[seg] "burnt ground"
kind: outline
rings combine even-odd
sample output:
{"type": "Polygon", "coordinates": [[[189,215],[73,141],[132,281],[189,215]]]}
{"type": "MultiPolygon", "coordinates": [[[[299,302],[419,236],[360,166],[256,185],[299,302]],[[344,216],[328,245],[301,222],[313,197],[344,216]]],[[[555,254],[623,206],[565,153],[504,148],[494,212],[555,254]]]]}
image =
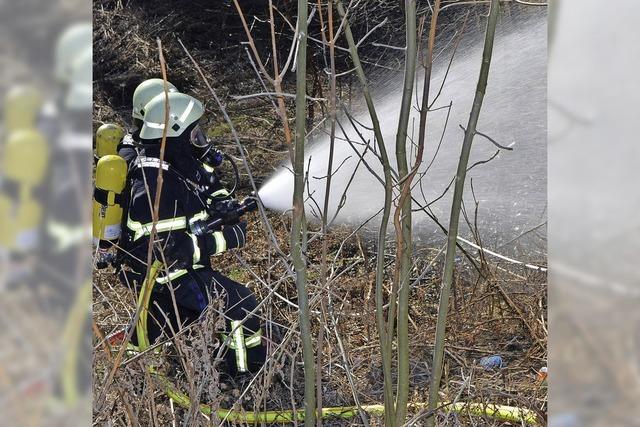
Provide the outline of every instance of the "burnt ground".
{"type": "MultiPolygon", "coordinates": [[[[268,97],[237,101],[232,96],[264,91],[241,43],[246,40],[234,8],[228,2],[180,1],[94,1],[94,126],[111,121],[128,124],[132,91],[141,80],[160,75],[156,38],[162,39],[170,81],[183,91],[206,101],[209,133],[222,149],[237,157],[238,153],[220,111],[178,43],[180,38],[198,61],[229,112],[247,156],[249,167],[259,186],[288,155],[282,123],[268,97]]],[[[112,358],[95,336],[94,375],[94,397],[106,392],[106,400],[94,403],[94,419],[99,424],[109,421],[114,425],[130,425],[136,420],[142,425],[210,425],[195,408],[183,409],[166,397],[162,381],[146,372],[150,364],[166,375],[177,388],[211,407],[240,408],[248,412],[303,407],[303,378],[300,342],[297,332],[296,290],[261,220],[255,214],[249,218],[248,245],[242,250],[211,259],[213,266],[235,280],[248,285],[265,304],[260,315],[280,329],[273,339],[284,344],[272,347],[273,359],[258,376],[232,379],[222,377],[212,355],[218,351],[214,333],[218,319],[213,310],[202,323],[182,333],[170,346],[162,346],[159,355],[147,354],[126,363],[107,391],[100,389],[112,358]]],[[[546,365],[546,274],[491,260],[482,261],[478,253],[469,253],[480,267],[479,271],[462,256],[456,267],[456,278],[449,313],[444,375],[441,389],[442,399],[505,404],[533,409],[543,417],[546,412],[546,385],[535,378],[539,368],[546,365]],[[502,369],[486,371],[479,366],[479,358],[499,353],[505,362],[502,369]]],[[[312,326],[321,363],[323,406],[353,406],[355,394],[362,405],[382,403],[382,380],[374,300],[376,250],[372,232],[334,227],[326,237],[331,283],[323,287],[321,236],[313,223],[309,230],[315,238],[308,247],[309,285],[313,311],[312,326]]],[[[415,251],[410,303],[411,403],[427,401],[441,274],[440,247],[418,247],[415,251]]],[[[94,322],[104,336],[120,329],[128,323],[135,308],[135,295],[119,283],[112,271],[94,272],[94,322]]],[[[264,23],[266,6],[258,1],[241,3],[252,23],[259,51],[269,52],[269,32],[264,23]]],[[[319,45],[312,45],[309,73],[309,96],[322,97],[329,85],[322,71],[322,53],[319,45]]],[[[378,9],[357,15],[353,31],[363,35],[381,19],[374,12],[386,11],[392,22],[403,13],[391,2],[379,2],[378,9]]],[[[267,215],[280,249],[288,254],[290,222],[289,216],[271,212],[267,215]]],[[[442,412],[438,415],[442,425],[506,425],[490,419],[442,412]]],[[[292,35],[284,19],[278,17],[279,50],[286,53],[292,35]]],[[[308,126],[320,121],[327,112],[324,104],[310,102],[308,126]]],[[[338,94],[343,100],[357,95],[357,85],[347,77],[341,83],[338,94]]],[[[399,26],[383,27],[380,42],[392,44],[398,39],[399,26]]],[[[391,65],[396,60],[387,53],[366,52],[369,62],[391,65]]],[[[348,420],[327,420],[324,425],[363,425],[359,417],[348,420]]],[[[285,17],[295,13],[293,2],[275,2],[285,17]]],[[[240,197],[251,191],[245,170],[241,175],[240,197]]],[[[294,73],[284,80],[284,91],[294,93],[294,73]]],[[[394,250],[391,239],[386,257],[392,263],[394,250]]],[[[340,56],[339,67],[347,71],[348,61],[340,56]]],[[[381,420],[372,416],[370,425],[383,425],[381,420]]],[[[288,103],[289,117],[293,117],[293,105],[288,103]]],[[[456,15],[444,22],[453,25],[456,15]]],[[[411,424],[421,425],[419,417],[411,424]]]]}

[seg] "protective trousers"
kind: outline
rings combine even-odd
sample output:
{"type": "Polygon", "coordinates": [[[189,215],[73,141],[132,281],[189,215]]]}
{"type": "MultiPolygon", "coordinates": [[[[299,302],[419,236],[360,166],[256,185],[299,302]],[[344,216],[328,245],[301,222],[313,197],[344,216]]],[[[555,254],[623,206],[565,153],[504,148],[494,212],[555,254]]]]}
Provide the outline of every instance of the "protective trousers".
{"type": "MultiPolygon", "coordinates": [[[[249,315],[257,306],[257,300],[251,291],[246,287],[209,268],[201,268],[190,272],[169,284],[155,284],[151,297],[148,309],[147,327],[149,342],[152,343],[163,334],[167,336],[198,320],[211,301],[214,305],[217,298],[224,302],[223,306],[225,322],[225,330],[218,338],[226,345],[225,358],[226,372],[231,375],[241,372],[257,371],[265,361],[267,351],[262,343],[262,331],[259,318],[254,315],[249,315]],[[178,314],[177,316],[169,286],[173,287],[178,314]]],[[[132,338],[132,344],[138,345],[135,331],[132,338]]]]}

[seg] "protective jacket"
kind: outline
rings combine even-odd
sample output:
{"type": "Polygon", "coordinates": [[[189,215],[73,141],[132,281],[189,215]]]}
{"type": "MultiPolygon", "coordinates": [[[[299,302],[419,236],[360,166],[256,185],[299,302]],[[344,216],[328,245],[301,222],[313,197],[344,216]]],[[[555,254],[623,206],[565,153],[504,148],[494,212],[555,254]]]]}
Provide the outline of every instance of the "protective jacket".
{"type": "Polygon", "coordinates": [[[205,184],[204,172],[198,162],[182,153],[172,153],[173,144],[167,143],[164,162],[160,164],[159,148],[155,146],[142,148],[130,164],[128,177],[130,184],[128,211],[125,220],[123,248],[129,265],[135,272],[146,273],[145,267],[149,236],[152,226],[152,205],[155,200],[157,189],[157,177],[161,167],[163,171],[163,181],[156,227],[159,242],[163,242],[164,256],[175,262],[169,266],[169,275],[158,278],[158,283],[165,283],[186,274],[186,269],[190,267],[197,269],[208,262],[208,257],[243,244],[245,236],[235,242],[236,233],[231,234],[234,240],[228,242],[229,234],[219,230],[210,235],[196,237],[190,231],[190,227],[195,221],[210,219],[212,213],[207,205],[207,200],[214,199],[218,201],[228,199],[230,195],[215,178],[205,184]],[[189,253],[191,262],[184,255],[189,253]]]}
{"type": "Polygon", "coordinates": [[[195,221],[212,219],[215,214],[212,205],[230,199],[230,195],[215,177],[207,172],[179,141],[167,141],[164,162],[160,162],[159,146],[155,145],[137,147],[137,155],[133,158],[130,152],[120,154],[130,158],[129,171],[128,211],[123,219],[123,235],[120,241],[119,259],[123,265],[120,275],[122,282],[130,286],[140,286],[145,277],[149,237],[153,225],[152,208],[157,192],[158,171],[163,170],[163,182],[156,225],[157,237],[153,257],[163,261],[167,267],[158,276],[151,296],[148,326],[149,341],[153,343],[163,332],[168,335],[189,323],[197,320],[212,298],[220,297],[224,302],[226,322],[225,341],[231,350],[227,352],[227,370],[244,372],[261,366],[265,356],[259,320],[256,316],[245,317],[257,307],[257,301],[249,289],[227,278],[211,268],[210,256],[219,254],[229,249],[241,247],[246,243],[246,224],[240,223],[197,237],[189,228],[195,221]],[[175,311],[169,287],[173,288],[179,313],[175,311]]]}

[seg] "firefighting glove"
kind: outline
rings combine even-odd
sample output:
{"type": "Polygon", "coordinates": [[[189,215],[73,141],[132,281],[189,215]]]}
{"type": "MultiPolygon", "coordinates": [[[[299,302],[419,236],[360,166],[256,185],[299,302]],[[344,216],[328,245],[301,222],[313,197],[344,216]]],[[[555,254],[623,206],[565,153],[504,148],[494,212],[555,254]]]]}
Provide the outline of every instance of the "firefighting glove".
{"type": "Polygon", "coordinates": [[[181,269],[189,267],[193,264],[194,250],[194,241],[191,236],[185,233],[171,233],[167,238],[163,248],[165,261],[171,269],[181,269]]]}
{"type": "MultiPolygon", "coordinates": [[[[238,212],[240,205],[239,201],[235,199],[229,199],[227,200],[222,200],[216,202],[212,210],[212,215],[219,218],[223,218],[223,223],[229,225],[229,226],[238,224],[240,220],[240,216],[238,212]]],[[[246,229],[246,223],[245,226],[246,229]]]]}

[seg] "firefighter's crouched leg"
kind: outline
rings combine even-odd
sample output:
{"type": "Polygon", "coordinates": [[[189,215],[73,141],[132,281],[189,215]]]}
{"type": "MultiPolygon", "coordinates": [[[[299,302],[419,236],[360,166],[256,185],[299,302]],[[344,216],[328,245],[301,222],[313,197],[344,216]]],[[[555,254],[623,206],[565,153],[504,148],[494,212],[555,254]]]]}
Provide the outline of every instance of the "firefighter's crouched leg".
{"type": "Polygon", "coordinates": [[[264,331],[258,317],[254,315],[247,317],[247,315],[256,309],[258,303],[253,293],[246,287],[232,280],[218,272],[213,271],[213,283],[215,290],[224,289],[226,326],[226,333],[221,337],[230,349],[225,354],[226,370],[230,375],[246,372],[256,372],[262,367],[266,358],[266,347],[263,343],[263,335],[264,331]]]}
{"type": "MultiPolygon", "coordinates": [[[[263,343],[263,329],[257,316],[246,316],[257,308],[257,300],[251,291],[246,287],[226,277],[220,273],[207,268],[203,268],[191,272],[169,284],[163,285],[156,284],[149,303],[148,332],[149,342],[153,343],[162,335],[171,336],[172,332],[180,330],[169,286],[172,286],[182,325],[185,326],[197,320],[208,305],[211,299],[222,298],[224,302],[225,333],[218,338],[229,348],[225,353],[225,371],[230,375],[247,372],[256,372],[264,364],[266,357],[266,349],[263,343]]],[[[132,342],[136,345],[136,336],[134,332],[132,342]]]]}

